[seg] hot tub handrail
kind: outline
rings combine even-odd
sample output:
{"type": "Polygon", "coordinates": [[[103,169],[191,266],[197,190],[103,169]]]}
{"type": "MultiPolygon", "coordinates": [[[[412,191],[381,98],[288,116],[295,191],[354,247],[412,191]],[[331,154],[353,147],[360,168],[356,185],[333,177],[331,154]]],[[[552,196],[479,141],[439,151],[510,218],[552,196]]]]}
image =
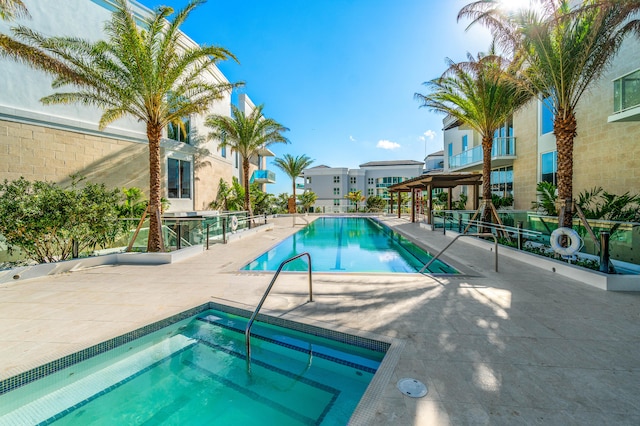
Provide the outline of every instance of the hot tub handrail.
{"type": "Polygon", "coordinates": [[[459,234],[446,246],[436,255],[419,270],[419,273],[422,273],[459,238],[462,237],[489,237],[493,238],[494,242],[495,250],[495,272],[498,272],[498,242],[496,236],[492,233],[473,233],[469,234],[459,234]]]}
{"type": "Polygon", "coordinates": [[[309,293],[309,302],[313,302],[312,281],[312,267],[310,254],[308,252],[304,252],[283,261],[280,265],[260,301],[249,320],[245,329],[246,351],[247,368],[250,370],[251,353],[250,344],[250,339],[251,327],[261,308],[277,279],[281,271],[286,264],[304,256],[308,257],[308,271],[309,293]]]}

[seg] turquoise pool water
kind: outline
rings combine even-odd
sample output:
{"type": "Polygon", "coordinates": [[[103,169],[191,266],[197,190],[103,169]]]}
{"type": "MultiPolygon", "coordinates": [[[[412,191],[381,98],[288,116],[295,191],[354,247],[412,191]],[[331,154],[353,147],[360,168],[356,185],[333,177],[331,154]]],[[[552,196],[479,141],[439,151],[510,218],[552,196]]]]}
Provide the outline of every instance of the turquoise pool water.
{"type": "MultiPolygon", "coordinates": [[[[370,218],[321,217],[316,220],[242,268],[244,270],[275,271],[284,260],[303,252],[309,252],[312,259],[312,270],[318,272],[375,272],[414,273],[419,271],[432,257],[429,253],[386,226],[370,218]]],[[[451,274],[458,273],[455,269],[443,262],[438,260],[429,267],[429,272],[451,274]]],[[[307,259],[298,259],[286,265],[283,270],[296,271],[307,271],[307,259]]]]}
{"type": "Polygon", "coordinates": [[[347,423],[384,356],[383,352],[260,322],[255,322],[252,331],[252,356],[251,373],[247,371],[244,334],[247,318],[218,310],[208,310],[196,316],[74,365],[0,396],[0,424],[113,425],[199,424],[216,425],[343,425],[347,423]]]}

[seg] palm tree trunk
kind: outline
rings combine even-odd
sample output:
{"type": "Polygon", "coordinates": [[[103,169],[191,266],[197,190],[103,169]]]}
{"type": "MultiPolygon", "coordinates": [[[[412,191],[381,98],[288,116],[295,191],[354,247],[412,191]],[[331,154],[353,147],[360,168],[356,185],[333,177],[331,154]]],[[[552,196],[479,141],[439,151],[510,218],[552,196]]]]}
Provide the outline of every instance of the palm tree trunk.
{"type": "Polygon", "coordinates": [[[491,135],[484,135],[482,139],[483,160],[482,177],[482,196],[485,207],[481,219],[482,222],[491,222],[491,211],[488,207],[488,202],[491,202],[492,198],[491,183],[491,155],[493,139],[491,135]]]}
{"type": "Polygon", "coordinates": [[[154,123],[147,123],[147,134],[149,150],[149,169],[150,173],[149,206],[149,230],[147,248],[147,252],[158,252],[162,250],[162,236],[159,231],[161,224],[160,212],[161,206],[161,172],[160,149],[160,142],[162,127],[154,123]]]}
{"type": "Polygon", "coordinates": [[[572,227],[573,213],[571,210],[572,193],[573,187],[572,183],[573,169],[573,149],[574,139],[577,134],[577,121],[573,110],[559,110],[554,121],[554,133],[556,137],[557,155],[557,178],[558,200],[562,203],[566,201],[569,204],[565,206],[564,215],[562,219],[563,226],[572,227]]]}
{"type": "Polygon", "coordinates": [[[249,217],[253,216],[252,215],[250,199],[249,173],[249,158],[243,157],[243,164],[242,162],[243,169],[243,184],[245,189],[244,200],[244,207],[247,212],[249,217]]]}
{"type": "Polygon", "coordinates": [[[295,177],[292,177],[292,186],[293,200],[293,204],[294,208],[293,212],[289,212],[292,213],[297,213],[296,200],[296,190],[295,177]]]}

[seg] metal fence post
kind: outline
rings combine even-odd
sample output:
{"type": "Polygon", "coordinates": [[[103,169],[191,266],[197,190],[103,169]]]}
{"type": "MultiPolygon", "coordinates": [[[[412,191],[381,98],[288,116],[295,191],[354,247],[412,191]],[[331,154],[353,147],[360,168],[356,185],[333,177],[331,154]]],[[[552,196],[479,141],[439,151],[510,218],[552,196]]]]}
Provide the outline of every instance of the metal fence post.
{"type": "Polygon", "coordinates": [[[523,223],[522,221],[518,221],[517,224],[517,244],[518,250],[522,250],[522,231],[523,223]]]}
{"type": "Polygon", "coordinates": [[[224,217],[222,219],[222,229],[223,243],[226,244],[226,227],[227,219],[228,218],[224,217]]]}
{"type": "Polygon", "coordinates": [[[79,258],[79,244],[77,240],[73,239],[72,242],[72,258],[76,259],[79,258]]]}
{"type": "Polygon", "coordinates": [[[600,254],[600,260],[599,271],[605,273],[609,273],[609,269],[610,255],[609,249],[610,231],[600,231],[600,243],[601,247],[600,254]]]}
{"type": "Polygon", "coordinates": [[[210,225],[211,224],[207,223],[206,228],[206,249],[209,250],[209,241],[210,229],[210,225]]]}
{"type": "Polygon", "coordinates": [[[462,233],[462,216],[461,214],[458,218],[458,233],[462,233]]]}

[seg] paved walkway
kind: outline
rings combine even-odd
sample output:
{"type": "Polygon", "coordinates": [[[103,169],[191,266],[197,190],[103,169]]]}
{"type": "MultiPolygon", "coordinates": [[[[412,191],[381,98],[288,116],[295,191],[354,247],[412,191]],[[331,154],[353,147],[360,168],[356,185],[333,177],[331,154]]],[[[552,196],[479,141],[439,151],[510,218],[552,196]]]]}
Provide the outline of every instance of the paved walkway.
{"type": "MultiPolygon", "coordinates": [[[[405,345],[390,381],[373,406],[375,425],[550,424],[566,425],[603,424],[640,425],[640,294],[605,292],[517,261],[500,257],[500,273],[493,272],[493,253],[461,242],[451,246],[446,261],[471,274],[457,277],[433,278],[418,275],[314,274],[314,303],[306,303],[305,274],[284,274],[265,305],[264,312],[298,321],[383,335],[403,341],[405,345]],[[417,378],[428,385],[429,395],[418,400],[403,396],[394,385],[403,377],[417,378]]],[[[103,267],[0,286],[0,380],[75,351],[209,301],[254,308],[273,275],[238,272],[238,268],[296,230],[289,218],[277,219],[275,229],[225,245],[218,245],[198,256],[175,264],[160,266],[123,266],[103,267]]],[[[451,240],[439,232],[426,231],[404,220],[387,219],[388,223],[436,251],[451,240]]]]}

